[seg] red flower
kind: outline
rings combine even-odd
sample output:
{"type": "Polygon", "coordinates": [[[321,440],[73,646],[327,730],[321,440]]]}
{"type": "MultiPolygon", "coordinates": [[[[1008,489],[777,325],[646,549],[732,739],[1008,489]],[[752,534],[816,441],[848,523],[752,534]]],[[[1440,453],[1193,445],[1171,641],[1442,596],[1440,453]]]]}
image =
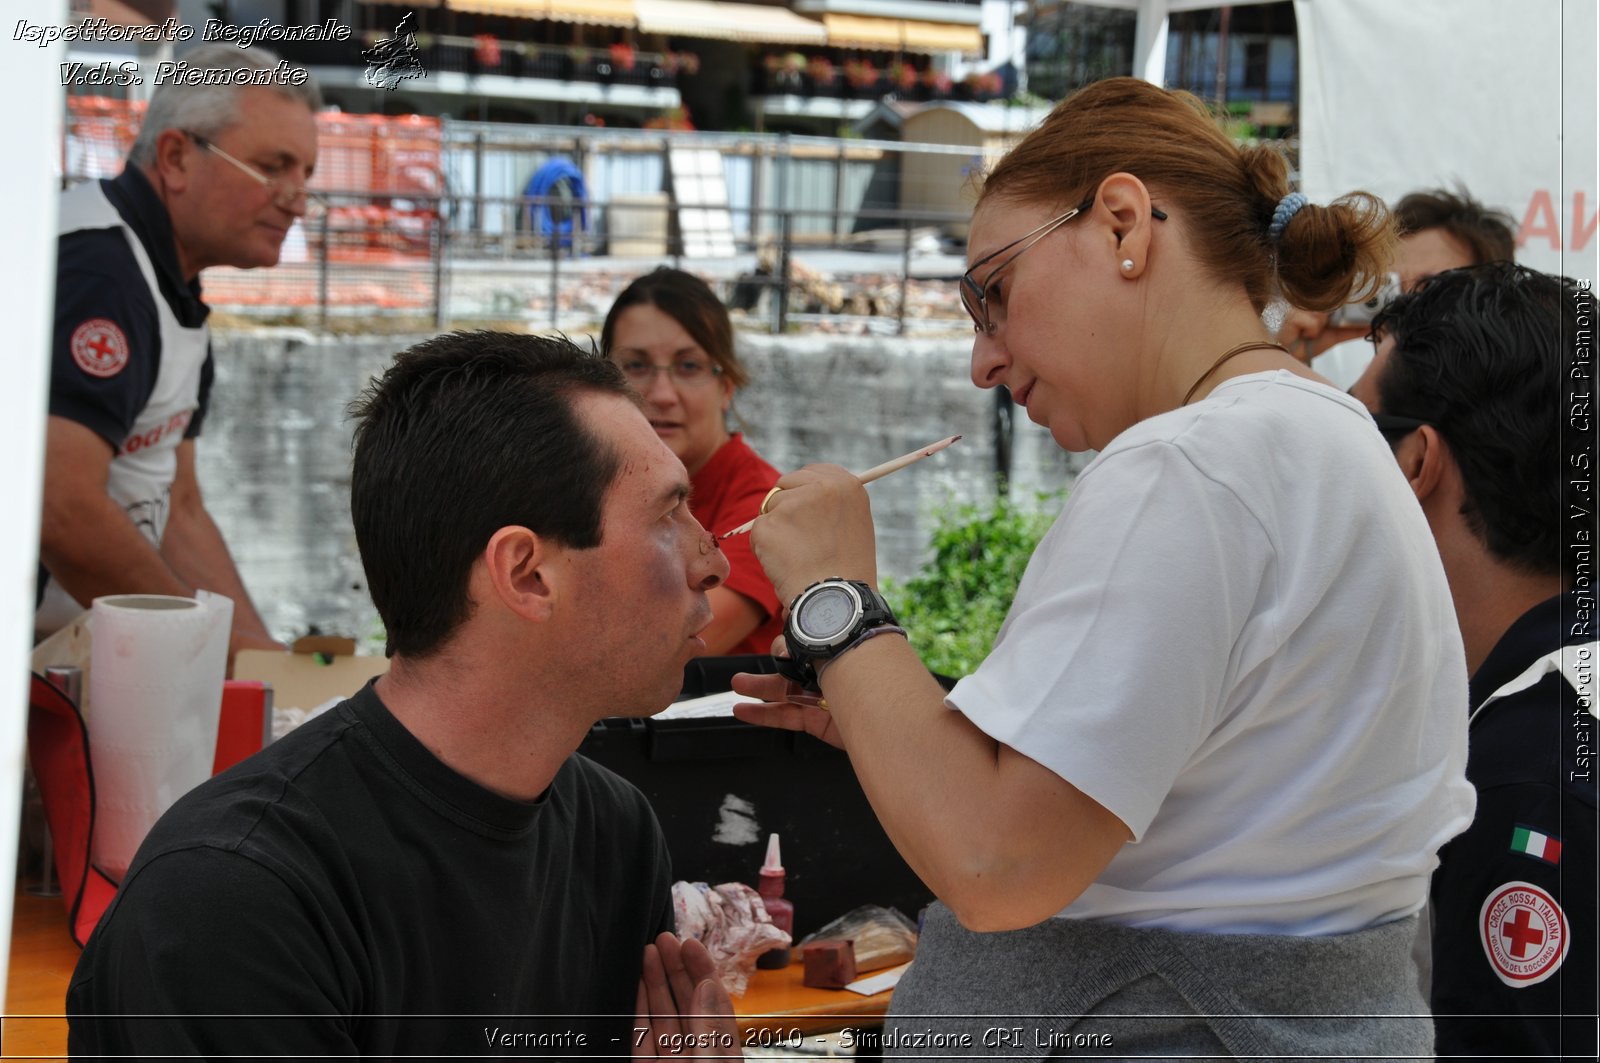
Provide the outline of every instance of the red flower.
{"type": "Polygon", "coordinates": [[[868,59],[849,60],[846,65],[846,75],[852,86],[859,88],[869,88],[877,83],[879,72],[868,59]]]}

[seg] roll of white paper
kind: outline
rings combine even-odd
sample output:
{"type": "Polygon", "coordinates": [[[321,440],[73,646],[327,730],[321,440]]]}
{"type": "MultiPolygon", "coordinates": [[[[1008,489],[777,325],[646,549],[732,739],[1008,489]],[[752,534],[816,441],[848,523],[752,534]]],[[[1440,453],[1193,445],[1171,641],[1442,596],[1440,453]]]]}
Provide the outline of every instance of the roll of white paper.
{"type": "Polygon", "coordinates": [[[96,795],[96,813],[91,848],[94,865],[119,883],[151,826],[183,794],[210,776],[215,754],[233,603],[226,597],[201,591],[195,599],[153,595],[106,596],[93,601],[90,620],[92,637],[88,729],[96,795]]]}

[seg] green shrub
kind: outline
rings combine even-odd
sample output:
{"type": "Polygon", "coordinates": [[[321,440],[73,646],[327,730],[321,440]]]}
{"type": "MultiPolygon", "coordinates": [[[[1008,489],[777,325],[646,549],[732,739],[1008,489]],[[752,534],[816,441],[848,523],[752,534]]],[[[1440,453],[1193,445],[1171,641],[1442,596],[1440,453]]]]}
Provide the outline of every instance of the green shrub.
{"type": "Polygon", "coordinates": [[[1034,548],[1059,511],[1065,493],[1040,494],[1029,504],[1020,505],[1002,497],[984,506],[971,503],[949,506],[936,514],[937,523],[931,542],[932,555],[917,576],[903,583],[886,580],[885,595],[910,636],[912,646],[932,671],[956,678],[971,673],[990,650],[1034,548]]]}

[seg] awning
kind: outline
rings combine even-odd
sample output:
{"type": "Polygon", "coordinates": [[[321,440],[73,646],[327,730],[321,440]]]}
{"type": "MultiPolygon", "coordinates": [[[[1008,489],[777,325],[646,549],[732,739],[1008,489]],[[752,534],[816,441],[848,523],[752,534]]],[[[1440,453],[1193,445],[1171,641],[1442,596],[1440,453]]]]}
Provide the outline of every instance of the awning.
{"type": "Polygon", "coordinates": [[[638,29],[642,32],[695,38],[806,45],[823,45],[828,43],[828,35],[822,24],[783,8],[741,3],[712,2],[708,0],[635,0],[638,29]]]}
{"type": "Polygon", "coordinates": [[[977,26],[904,20],[905,48],[909,51],[935,52],[954,51],[979,57],[985,52],[982,34],[977,26]]]}
{"type": "Polygon", "coordinates": [[[103,18],[112,25],[123,27],[140,27],[157,24],[157,19],[116,0],[89,0],[87,7],[87,16],[103,18]]]}
{"type": "Polygon", "coordinates": [[[825,12],[822,17],[829,44],[837,47],[930,53],[955,51],[970,55],[980,55],[983,51],[982,35],[976,26],[844,14],[825,12]]]}
{"type": "Polygon", "coordinates": [[[474,14],[621,27],[632,27],[636,22],[635,0],[447,0],[448,9],[474,14]]]}

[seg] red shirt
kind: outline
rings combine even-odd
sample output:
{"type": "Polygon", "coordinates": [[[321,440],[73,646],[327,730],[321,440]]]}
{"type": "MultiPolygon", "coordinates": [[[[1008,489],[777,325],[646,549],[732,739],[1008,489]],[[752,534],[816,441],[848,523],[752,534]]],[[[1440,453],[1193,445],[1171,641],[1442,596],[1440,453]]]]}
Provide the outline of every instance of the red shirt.
{"type": "MultiPolygon", "coordinates": [[[[756,517],[762,502],[781,474],[744,443],[740,433],[734,433],[692,478],[691,513],[712,535],[720,535],[756,517]]],[[[782,610],[775,591],[752,550],[749,534],[740,534],[720,542],[731,569],[724,586],[750,599],[766,616],[752,633],[728,650],[728,654],[769,654],[773,640],[782,633],[782,610]]]]}

